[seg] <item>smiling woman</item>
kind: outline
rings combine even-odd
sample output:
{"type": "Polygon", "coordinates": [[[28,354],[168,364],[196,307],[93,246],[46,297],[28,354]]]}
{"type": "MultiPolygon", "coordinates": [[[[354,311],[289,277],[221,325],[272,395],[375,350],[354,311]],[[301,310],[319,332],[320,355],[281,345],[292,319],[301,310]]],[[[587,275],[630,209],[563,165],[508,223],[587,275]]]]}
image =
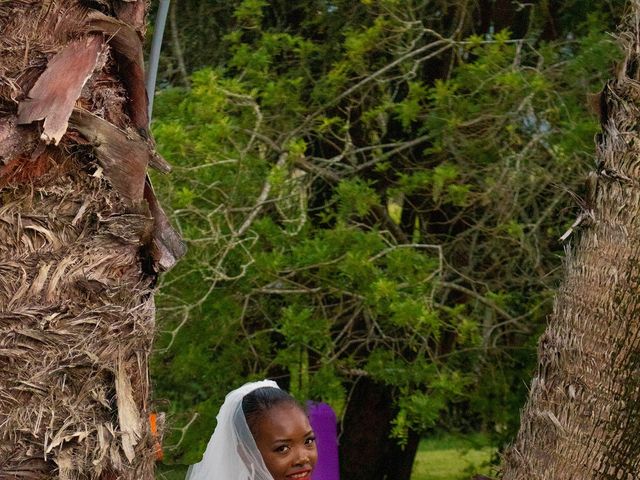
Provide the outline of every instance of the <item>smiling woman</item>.
{"type": "Polygon", "coordinates": [[[244,398],[242,404],[243,411],[258,448],[267,468],[275,480],[309,479],[317,460],[317,450],[315,440],[315,436],[306,414],[292,396],[277,388],[263,387],[253,391],[244,398]]]}
{"type": "Polygon", "coordinates": [[[201,462],[190,467],[186,479],[191,480],[205,480],[221,478],[231,480],[309,480],[317,459],[317,452],[314,434],[305,412],[292,396],[280,389],[275,382],[267,380],[245,384],[227,395],[218,415],[216,428],[210,440],[201,462]]]}

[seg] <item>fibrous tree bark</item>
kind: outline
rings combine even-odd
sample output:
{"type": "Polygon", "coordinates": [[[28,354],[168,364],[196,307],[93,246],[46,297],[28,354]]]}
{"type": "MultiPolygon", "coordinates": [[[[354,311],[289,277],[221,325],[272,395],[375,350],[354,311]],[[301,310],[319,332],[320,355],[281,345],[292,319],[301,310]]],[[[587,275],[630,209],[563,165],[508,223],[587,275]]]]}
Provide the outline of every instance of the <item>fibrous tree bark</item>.
{"type": "Polygon", "coordinates": [[[0,478],[59,479],[153,479],[154,443],[147,419],[150,409],[147,363],[154,331],[153,289],[159,272],[172,266],[185,249],[156,200],[146,173],[148,165],[167,171],[169,166],[156,154],[148,134],[147,99],[144,84],[142,45],[146,2],[111,0],[81,1],[11,0],[0,3],[0,478]]]}
{"type": "Polygon", "coordinates": [[[620,38],[626,57],[615,77],[604,88],[601,98],[602,134],[598,136],[596,171],[591,174],[586,209],[582,214],[584,227],[574,250],[568,249],[565,278],[558,293],[548,328],[540,340],[538,372],[532,383],[529,400],[523,412],[519,434],[505,455],[502,476],[503,480],[634,479],[640,470],[640,425],[637,415],[640,404],[640,295],[640,139],[637,126],[640,113],[640,2],[635,1],[620,38]]]}

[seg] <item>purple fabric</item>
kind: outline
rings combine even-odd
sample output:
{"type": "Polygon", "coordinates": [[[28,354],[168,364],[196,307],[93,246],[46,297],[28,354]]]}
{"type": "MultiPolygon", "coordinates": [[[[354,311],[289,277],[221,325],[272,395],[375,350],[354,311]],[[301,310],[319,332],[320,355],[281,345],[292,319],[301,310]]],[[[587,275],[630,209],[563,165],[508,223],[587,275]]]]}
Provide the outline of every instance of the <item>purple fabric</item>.
{"type": "Polygon", "coordinates": [[[315,469],[312,475],[312,480],[339,480],[339,464],[337,434],[337,418],[331,407],[327,403],[308,402],[308,410],[310,423],[315,433],[318,452],[318,461],[315,469]]]}

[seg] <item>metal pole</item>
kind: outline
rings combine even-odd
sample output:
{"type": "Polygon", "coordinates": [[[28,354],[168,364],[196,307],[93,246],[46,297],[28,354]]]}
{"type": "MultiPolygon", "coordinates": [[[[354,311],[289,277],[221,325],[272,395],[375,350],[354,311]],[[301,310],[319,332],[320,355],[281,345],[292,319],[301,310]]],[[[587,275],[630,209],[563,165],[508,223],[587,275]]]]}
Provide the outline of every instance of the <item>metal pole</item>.
{"type": "Polygon", "coordinates": [[[146,88],[148,99],[148,111],[149,121],[151,120],[153,108],[153,104],[159,60],[163,36],[170,3],[170,0],[160,0],[160,4],[158,10],[156,18],[149,60],[149,67],[146,82],[146,88]]]}

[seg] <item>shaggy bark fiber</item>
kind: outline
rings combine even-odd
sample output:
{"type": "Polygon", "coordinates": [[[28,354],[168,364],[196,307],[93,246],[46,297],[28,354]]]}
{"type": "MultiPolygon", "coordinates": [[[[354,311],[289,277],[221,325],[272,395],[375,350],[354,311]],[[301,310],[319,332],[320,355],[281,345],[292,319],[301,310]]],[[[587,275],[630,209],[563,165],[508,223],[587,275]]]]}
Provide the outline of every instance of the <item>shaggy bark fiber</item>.
{"type": "Polygon", "coordinates": [[[602,94],[602,133],[597,146],[597,169],[591,176],[598,181],[588,202],[591,209],[583,212],[585,228],[574,252],[568,251],[565,279],[558,293],[548,329],[540,340],[538,372],[532,383],[530,397],[522,415],[520,431],[514,444],[505,454],[502,476],[503,480],[576,480],[637,479],[640,468],[640,424],[636,416],[640,408],[640,251],[640,143],[637,125],[640,114],[640,24],[640,4],[634,1],[627,32],[620,36],[627,56],[616,77],[606,85],[602,94]]]}
{"type": "Polygon", "coordinates": [[[44,151],[49,172],[37,181],[1,191],[6,200],[0,209],[0,358],[4,368],[0,377],[0,478],[10,475],[29,478],[94,478],[109,470],[120,473],[122,478],[151,478],[153,456],[146,422],[148,390],[147,361],[153,334],[153,298],[151,294],[152,277],[141,270],[139,238],[153,225],[149,216],[122,213],[126,210],[105,180],[91,176],[74,160],[55,160],[44,151]],[[134,462],[136,456],[146,460],[134,462]]]}
{"type": "Polygon", "coordinates": [[[148,132],[141,59],[145,1],[8,0],[0,3],[0,240],[0,479],[153,479],[156,442],[149,429],[149,385],[147,365],[154,333],[153,287],[160,271],[171,267],[185,249],[156,200],[146,173],[149,164],[167,171],[168,165],[155,154],[148,132]]]}

